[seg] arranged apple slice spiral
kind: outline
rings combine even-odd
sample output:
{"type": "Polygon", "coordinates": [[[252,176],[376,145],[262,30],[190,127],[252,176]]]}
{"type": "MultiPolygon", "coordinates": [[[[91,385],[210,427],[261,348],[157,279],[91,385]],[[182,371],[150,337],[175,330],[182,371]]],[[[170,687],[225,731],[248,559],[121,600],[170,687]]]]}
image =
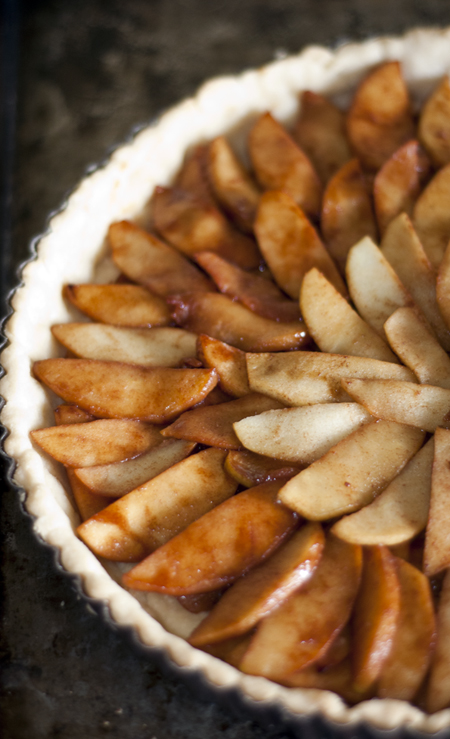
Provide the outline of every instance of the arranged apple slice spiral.
{"type": "Polygon", "coordinates": [[[249,171],[224,135],[189,152],[172,186],[155,188],[148,231],[128,220],[110,224],[108,236],[112,259],[121,274],[115,284],[65,285],[64,296],[81,314],[76,322],[52,327],[54,337],[69,355],[35,362],[33,374],[64,402],[55,409],[56,427],[33,430],[32,441],[65,468],[81,520],[77,534],[99,557],[127,565],[123,587],[178,601],[192,612],[207,611],[191,628],[190,643],[250,674],[262,676],[291,687],[333,690],[352,704],[372,697],[406,699],[431,712],[450,706],[449,490],[450,448],[450,147],[450,84],[444,78],[416,118],[399,62],[391,61],[371,70],[359,87],[347,112],[313,90],[302,92],[299,115],[291,134],[267,111],[255,121],[248,138],[249,171]]]}

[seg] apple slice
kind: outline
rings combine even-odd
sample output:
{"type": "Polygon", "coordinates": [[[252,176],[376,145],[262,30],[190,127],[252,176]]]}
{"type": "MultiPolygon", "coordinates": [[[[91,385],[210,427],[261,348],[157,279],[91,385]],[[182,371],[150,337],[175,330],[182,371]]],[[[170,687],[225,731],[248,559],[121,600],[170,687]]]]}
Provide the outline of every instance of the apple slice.
{"type": "Polygon", "coordinates": [[[295,408],[286,408],[279,410],[268,410],[252,417],[246,417],[234,424],[234,429],[238,438],[245,447],[257,453],[296,464],[307,465],[322,456],[340,441],[372,418],[360,405],[353,403],[339,403],[337,404],[320,404],[295,408]]]}
{"type": "Polygon", "coordinates": [[[225,470],[239,483],[247,487],[251,487],[266,482],[289,479],[300,471],[299,466],[292,466],[275,459],[264,456],[245,450],[241,451],[230,451],[227,456],[225,463],[225,470]]]}
{"type": "Polygon", "coordinates": [[[91,492],[97,495],[108,496],[112,500],[128,493],[161,473],[173,465],[179,462],[191,453],[195,447],[194,443],[176,440],[162,440],[160,435],[161,443],[145,452],[139,456],[126,461],[78,469],[74,471],[75,477],[81,481],[91,492]]]}
{"type": "Polygon", "coordinates": [[[450,330],[450,248],[447,247],[438,272],[436,287],[436,296],[440,312],[445,321],[446,328],[450,330]]]}
{"type": "Polygon", "coordinates": [[[56,408],[54,412],[56,425],[82,423],[86,423],[95,419],[93,416],[79,407],[72,405],[66,405],[62,404],[56,408]]]}
{"type": "Polygon", "coordinates": [[[255,233],[262,253],[278,285],[293,299],[298,299],[304,275],[313,267],[317,267],[342,294],[346,295],[346,288],[337,268],[310,221],[289,195],[283,192],[275,191],[264,193],[261,198],[255,223],[255,233]]]}
{"type": "Polygon", "coordinates": [[[194,256],[200,266],[210,275],[221,292],[238,301],[257,314],[275,321],[288,322],[301,319],[298,303],[287,298],[273,282],[262,276],[251,274],[228,262],[212,252],[203,252],[194,256]]]}
{"type": "Polygon", "coordinates": [[[413,566],[402,559],[396,558],[397,573],[400,586],[400,610],[397,627],[389,654],[380,674],[377,693],[379,697],[410,701],[414,699],[427,673],[433,650],[435,635],[435,620],[433,602],[429,581],[426,576],[413,566]]]}
{"type": "Polygon", "coordinates": [[[249,631],[262,619],[272,612],[293,593],[305,585],[312,576],[320,561],[325,541],[321,525],[309,522],[298,531],[266,561],[235,582],[226,592],[208,615],[191,634],[189,641],[193,646],[200,647],[244,634],[249,631]]]}
{"type": "Polygon", "coordinates": [[[450,215],[448,207],[448,202],[450,195],[450,163],[436,173],[416,202],[413,214],[413,223],[425,251],[430,261],[435,268],[439,266],[450,238],[450,215]]]}
{"type": "Polygon", "coordinates": [[[292,532],[298,520],[295,514],[275,500],[281,484],[272,482],[244,491],[215,507],[128,572],[123,579],[125,586],[136,589],[161,592],[177,596],[213,590],[231,583],[272,554],[292,532]]]}
{"type": "Polygon", "coordinates": [[[300,105],[300,113],[294,128],[293,137],[311,161],[324,186],[328,181],[351,157],[351,153],[345,130],[345,115],[325,97],[315,92],[307,90],[301,94],[300,105]]]}
{"type": "Polygon", "coordinates": [[[350,658],[347,658],[341,662],[326,669],[321,668],[317,664],[313,664],[306,668],[298,672],[283,677],[280,681],[284,686],[295,688],[308,688],[331,691],[337,694],[350,704],[358,703],[363,699],[367,699],[371,697],[371,692],[367,691],[364,695],[356,691],[353,687],[353,676],[350,658]]]}
{"type": "Polygon", "coordinates": [[[109,419],[107,420],[94,420],[87,423],[76,423],[34,430],[30,432],[32,438],[44,451],[55,459],[70,467],[85,467],[122,461],[138,455],[159,443],[161,439],[159,430],[153,427],[134,420],[123,420],[109,419]]]}
{"type": "Polygon", "coordinates": [[[122,284],[80,284],[78,285],[66,285],[64,289],[64,296],[80,310],[95,321],[118,326],[141,328],[155,326],[164,326],[170,324],[170,313],[164,300],[138,285],[122,284]]]}
{"type": "Polygon", "coordinates": [[[73,496],[81,518],[83,522],[100,512],[113,502],[114,498],[94,494],[76,477],[72,468],[66,470],[73,496]]]}
{"type": "Polygon", "coordinates": [[[254,391],[272,396],[289,406],[298,406],[343,401],[348,401],[349,397],[341,388],[341,378],[347,377],[396,379],[414,382],[415,378],[410,370],[397,364],[364,357],[353,357],[334,354],[301,351],[294,353],[286,352],[278,354],[269,353],[251,354],[246,355],[247,366],[250,388],[254,391]]]}
{"type": "Polygon", "coordinates": [[[259,265],[261,258],[255,242],[233,227],[223,214],[214,206],[181,189],[157,187],[152,198],[154,227],[170,243],[189,257],[203,250],[214,251],[244,268],[250,269],[259,265]]]}
{"type": "Polygon", "coordinates": [[[391,352],[386,342],[380,337],[378,333],[365,322],[334,287],[317,269],[313,268],[304,276],[300,296],[300,306],[303,317],[309,332],[314,341],[323,352],[373,358],[389,362],[397,362],[395,355],[391,352]]]}
{"type": "Polygon", "coordinates": [[[223,208],[242,230],[248,233],[252,233],[254,220],[260,195],[260,191],[236,156],[226,138],[221,136],[213,140],[208,147],[208,173],[217,199],[223,208]]]}
{"type": "Polygon", "coordinates": [[[392,555],[387,547],[377,546],[364,548],[364,563],[361,586],[356,602],[353,618],[353,641],[352,658],[354,677],[354,687],[359,693],[364,693],[376,683],[391,653],[400,618],[400,584],[397,572],[397,559],[392,555]]]}
{"type": "Polygon", "coordinates": [[[197,354],[204,367],[215,369],[219,376],[219,385],[224,392],[236,397],[242,397],[250,393],[248,381],[246,361],[244,352],[223,342],[203,334],[198,337],[197,344],[197,354]]]}
{"type": "Polygon", "coordinates": [[[222,590],[211,591],[206,593],[202,593],[183,596],[179,596],[177,600],[188,612],[197,614],[206,612],[211,610],[213,606],[217,603],[224,591],[222,590]]]}
{"type": "Polygon", "coordinates": [[[450,462],[450,431],[438,427],[435,434],[435,444],[434,459],[432,471],[430,505],[428,520],[425,537],[424,560],[423,566],[426,576],[432,577],[450,566],[450,517],[448,507],[448,499],[450,491],[450,483],[448,473],[450,462]]]}
{"type": "Polygon", "coordinates": [[[332,528],[333,533],[348,542],[369,545],[383,544],[392,547],[409,541],[424,530],[428,519],[431,485],[431,476],[434,454],[434,437],[432,437],[417,453],[374,501],[360,510],[339,520],[332,528]]]}
{"type": "Polygon", "coordinates": [[[437,169],[450,163],[450,86],[447,74],[435,89],[423,107],[420,115],[418,133],[420,139],[430,156],[437,169]]]}
{"type": "Polygon", "coordinates": [[[280,190],[286,193],[309,215],[315,217],[319,216],[322,192],[321,184],[318,176],[308,158],[283,127],[270,113],[266,113],[257,120],[250,133],[248,143],[249,152],[255,174],[259,183],[264,189],[275,190],[280,190]]]}
{"type": "Polygon", "coordinates": [[[328,535],[322,557],[313,576],[299,591],[294,593],[260,623],[240,666],[241,671],[277,680],[293,674],[318,660],[327,650],[332,642],[342,630],[349,619],[360,581],[362,558],[361,548],[341,541],[332,535],[328,535]]]}
{"type": "Polygon", "coordinates": [[[52,326],[52,332],[56,339],[75,355],[82,358],[106,361],[124,362],[145,367],[178,367],[185,359],[196,356],[196,335],[182,329],[169,327],[141,328],[129,328],[110,326],[98,323],[68,323],[52,326]]]}
{"type": "Polygon", "coordinates": [[[181,461],[113,503],[107,508],[78,527],[78,534],[94,553],[106,559],[123,562],[136,562],[167,542],[194,521],[234,494],[237,484],[224,472],[223,465],[226,453],[217,449],[207,449],[181,461]]]}
{"type": "Polygon", "coordinates": [[[207,653],[230,664],[235,667],[238,668],[244,654],[247,649],[252,635],[247,634],[232,639],[226,640],[220,643],[205,646],[201,650],[207,653]]]}
{"type": "Polygon", "coordinates": [[[364,406],[375,417],[401,424],[407,424],[433,433],[438,426],[450,427],[450,390],[430,385],[418,385],[408,382],[393,380],[361,379],[342,379],[341,383],[344,390],[357,402],[364,406]]]}
{"type": "Polygon", "coordinates": [[[169,301],[173,308],[173,318],[178,324],[195,333],[208,335],[245,351],[278,351],[301,348],[310,340],[302,321],[278,322],[260,316],[224,295],[216,293],[186,293],[179,296],[172,296],[169,301]]]}
{"type": "Polygon", "coordinates": [[[188,153],[178,174],[174,182],[175,187],[186,191],[194,195],[205,202],[215,205],[215,200],[213,196],[208,176],[208,144],[201,144],[196,146],[188,153]]]}
{"type": "Polygon", "coordinates": [[[334,446],[323,456],[286,483],[279,493],[279,500],[309,520],[327,520],[357,510],[370,503],[398,474],[419,449],[424,439],[424,433],[420,430],[388,421],[379,421],[365,424],[334,446]]]}
{"type": "Polygon", "coordinates": [[[390,222],[402,213],[412,215],[414,205],[430,173],[430,161],[417,140],[411,140],[398,149],[385,163],[375,177],[373,191],[376,216],[380,232],[384,234],[390,222]]]}
{"type": "Polygon", "coordinates": [[[378,170],[401,145],[414,137],[414,124],[411,104],[408,91],[403,79],[399,62],[389,61],[377,67],[365,77],[354,95],[351,107],[347,117],[347,131],[351,145],[364,167],[370,170],[378,170]]]}
{"type": "Polygon", "coordinates": [[[100,418],[132,418],[160,423],[171,420],[185,410],[202,401],[218,382],[218,374],[213,370],[197,369],[146,368],[115,362],[103,362],[95,360],[54,358],[35,362],[33,369],[36,377],[67,402],[76,404],[100,418]]]}
{"type": "Polygon", "coordinates": [[[233,428],[234,424],[242,419],[260,414],[266,411],[282,408],[282,404],[272,398],[259,394],[253,393],[238,399],[215,405],[201,408],[197,408],[183,414],[171,425],[167,427],[161,432],[164,437],[169,437],[188,440],[215,447],[236,450],[242,447],[233,428]]]}
{"type": "Polygon", "coordinates": [[[321,218],[321,228],[324,239],[332,256],[340,267],[343,274],[349,249],[363,237],[368,236],[375,240],[377,236],[377,228],[371,200],[369,190],[358,159],[353,159],[344,164],[329,182],[324,193],[321,218]]]}
{"type": "Polygon", "coordinates": [[[430,713],[434,713],[450,706],[450,570],[446,571],[441,592],[437,616],[437,637],[435,649],[432,661],[426,695],[426,710],[430,713]]]}

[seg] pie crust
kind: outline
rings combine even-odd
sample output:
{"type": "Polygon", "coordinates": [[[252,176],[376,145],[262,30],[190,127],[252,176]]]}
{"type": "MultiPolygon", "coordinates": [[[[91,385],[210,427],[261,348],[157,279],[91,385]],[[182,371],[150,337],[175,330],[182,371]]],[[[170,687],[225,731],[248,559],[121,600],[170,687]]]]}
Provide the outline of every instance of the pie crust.
{"type": "Polygon", "coordinates": [[[306,88],[325,94],[341,105],[347,105],[358,81],[375,65],[386,60],[399,60],[415,104],[419,106],[450,66],[450,30],[418,30],[409,31],[403,38],[387,37],[344,46],[335,51],[312,46],[300,54],[233,77],[223,77],[205,83],[195,97],[179,104],[113,154],[108,164],[86,177],[57,214],[51,218],[47,232],[37,241],[37,254],[22,270],[22,284],[11,299],[12,314],[3,330],[9,342],[1,357],[6,374],[0,382],[0,390],[5,400],[1,419],[8,432],[3,448],[15,462],[14,482],[26,492],[25,507],[34,518],[34,529],[41,538],[58,550],[61,564],[69,572],[80,576],[85,594],[106,603],[113,620],[120,625],[133,627],[144,646],[163,648],[177,666],[200,672],[213,686],[238,689],[247,701],[279,707],[291,717],[319,714],[336,723],[352,725],[364,721],[383,730],[407,726],[429,733],[450,727],[450,708],[430,716],[403,701],[372,699],[349,709],[338,696],[327,691],[284,688],[263,678],[249,676],[195,648],[184,640],[199,620],[168,596],[128,592],[119,585],[121,565],[100,562],[74,534],[79,522],[62,466],[43,456],[30,440],[30,430],[52,425],[56,397],[33,378],[30,369],[34,361],[60,355],[61,351],[50,331],[51,325],[80,319],[63,300],[61,288],[64,283],[103,282],[112,280],[117,272],[107,256],[105,237],[109,223],[123,219],[145,220],[145,209],[155,185],[170,184],[188,148],[225,132],[239,152],[245,158],[244,143],[251,124],[260,113],[269,109],[281,122],[289,124],[298,111],[298,93],[306,88]]]}

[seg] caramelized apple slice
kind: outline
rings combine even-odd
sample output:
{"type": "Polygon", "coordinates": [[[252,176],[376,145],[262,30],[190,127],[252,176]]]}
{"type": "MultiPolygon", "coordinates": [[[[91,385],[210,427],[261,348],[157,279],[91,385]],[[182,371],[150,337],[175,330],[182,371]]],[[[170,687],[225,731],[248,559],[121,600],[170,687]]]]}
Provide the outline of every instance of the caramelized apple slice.
{"type": "Polygon", "coordinates": [[[300,321],[281,323],[258,315],[244,306],[237,303],[227,296],[215,293],[189,293],[172,297],[168,300],[173,307],[173,317],[178,324],[195,333],[208,335],[245,351],[279,351],[299,348],[309,341],[304,324],[300,321]]]}
{"type": "Polygon", "coordinates": [[[251,487],[266,482],[289,479],[300,471],[299,466],[292,466],[275,459],[254,453],[246,450],[240,451],[230,451],[227,456],[225,463],[225,470],[238,482],[246,487],[251,487]]]}
{"type": "Polygon", "coordinates": [[[371,502],[403,468],[419,449],[424,439],[424,433],[420,430],[388,421],[379,421],[365,424],[334,446],[323,456],[293,478],[280,490],[279,499],[286,505],[310,520],[327,520],[359,509],[371,502]]]}
{"type": "Polygon", "coordinates": [[[95,321],[118,326],[141,328],[153,326],[164,326],[170,323],[170,313],[164,300],[138,285],[120,284],[81,284],[79,285],[66,285],[64,289],[64,296],[72,302],[76,307],[95,321]]]}
{"type": "Polygon", "coordinates": [[[355,95],[347,119],[347,131],[351,145],[364,167],[373,170],[379,169],[403,143],[414,137],[414,125],[409,94],[402,76],[399,62],[393,61],[380,65],[364,78],[355,95]]]}
{"type": "Polygon", "coordinates": [[[450,516],[448,506],[448,501],[450,490],[450,484],[448,472],[450,461],[450,430],[438,428],[435,434],[434,458],[432,472],[430,506],[425,538],[424,559],[424,572],[428,577],[432,577],[446,568],[450,567],[450,516]]]}
{"type": "Polygon", "coordinates": [[[321,228],[324,239],[332,256],[336,261],[342,272],[344,272],[348,251],[357,242],[364,237],[368,236],[375,240],[377,236],[377,229],[369,191],[358,159],[352,159],[343,166],[331,179],[324,193],[322,207],[321,228]]]}
{"type": "Polygon", "coordinates": [[[450,86],[448,76],[445,76],[425,104],[422,109],[419,121],[419,138],[429,154],[434,164],[438,168],[447,165],[450,161],[450,86]]]}
{"type": "Polygon", "coordinates": [[[212,591],[204,593],[194,594],[184,596],[180,596],[176,599],[188,612],[196,614],[206,612],[211,610],[213,606],[217,603],[223,592],[222,588],[221,590],[212,591]]]}
{"type": "Polygon", "coordinates": [[[95,419],[92,415],[78,407],[73,405],[66,405],[62,404],[56,408],[54,412],[56,425],[82,423],[86,423],[95,419]]]}
{"type": "Polygon", "coordinates": [[[74,499],[81,518],[83,522],[100,512],[113,502],[114,498],[93,494],[75,475],[73,469],[69,468],[66,471],[74,499]]]}
{"type": "Polygon", "coordinates": [[[146,368],[114,362],[103,362],[95,360],[55,358],[36,362],[33,369],[37,377],[68,403],[74,403],[101,418],[132,418],[160,423],[171,420],[185,410],[200,402],[217,385],[218,377],[214,370],[196,369],[146,368]]]}
{"type": "Polygon", "coordinates": [[[413,223],[425,251],[432,265],[438,269],[450,238],[450,213],[448,207],[448,203],[450,195],[450,164],[437,172],[416,202],[413,215],[413,223]]]}
{"type": "Polygon", "coordinates": [[[203,334],[198,337],[197,344],[197,353],[199,358],[202,362],[204,367],[215,369],[219,376],[219,384],[222,390],[230,395],[237,397],[242,397],[251,392],[248,383],[246,361],[244,352],[223,342],[203,334]]]}
{"type": "Polygon", "coordinates": [[[226,452],[215,449],[207,449],[181,461],[113,503],[107,508],[78,527],[78,534],[94,553],[107,559],[125,562],[137,562],[168,541],[196,520],[234,494],[238,484],[224,473],[223,464],[226,452]]]}
{"type": "Polygon", "coordinates": [[[300,688],[309,688],[332,691],[340,696],[346,701],[351,704],[357,703],[364,699],[372,697],[370,691],[367,691],[365,695],[358,692],[353,688],[353,674],[350,659],[346,658],[341,662],[326,669],[324,669],[317,664],[313,664],[302,670],[283,677],[280,682],[287,687],[300,688]]]}
{"type": "Polygon", "coordinates": [[[289,676],[315,662],[323,655],[348,621],[359,586],[362,560],[361,548],[341,541],[333,536],[329,535],[319,564],[312,578],[297,592],[293,594],[261,622],[240,665],[240,669],[247,673],[254,674],[277,680],[289,676]]]}
{"type": "Polygon", "coordinates": [[[251,636],[249,633],[241,636],[203,647],[202,650],[213,656],[226,662],[237,668],[238,668],[241,661],[250,642],[251,636]]]}
{"type": "Polygon", "coordinates": [[[435,651],[432,661],[426,696],[426,709],[430,714],[450,706],[450,570],[447,570],[443,583],[437,617],[437,637],[435,651]]]}
{"type": "Polygon", "coordinates": [[[257,180],[263,188],[273,190],[280,190],[288,194],[308,215],[315,217],[319,216],[322,190],[319,178],[308,158],[283,127],[269,112],[260,117],[250,132],[248,143],[250,156],[257,180]]]}
{"type": "Polygon", "coordinates": [[[243,634],[249,631],[260,621],[285,601],[292,593],[305,585],[311,577],[320,561],[324,545],[324,535],[320,524],[308,523],[298,531],[266,561],[235,582],[226,592],[217,604],[191,635],[189,642],[194,646],[200,647],[243,634]]]}
{"type": "Polygon", "coordinates": [[[215,205],[215,201],[210,187],[208,175],[208,144],[200,144],[193,149],[186,157],[181,169],[178,174],[175,181],[175,187],[186,191],[194,195],[205,202],[215,205]]]}
{"type": "Polygon", "coordinates": [[[123,579],[124,584],[131,588],[180,595],[214,590],[232,582],[265,559],[278,548],[296,525],[297,516],[275,500],[281,483],[266,483],[230,498],[207,513],[128,572],[123,579]]]}

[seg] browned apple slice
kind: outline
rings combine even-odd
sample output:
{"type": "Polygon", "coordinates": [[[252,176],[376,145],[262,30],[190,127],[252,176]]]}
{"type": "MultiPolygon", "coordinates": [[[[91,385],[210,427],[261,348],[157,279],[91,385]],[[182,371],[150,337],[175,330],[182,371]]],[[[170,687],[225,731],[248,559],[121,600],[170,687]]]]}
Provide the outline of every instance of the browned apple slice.
{"type": "Polygon", "coordinates": [[[349,396],[341,388],[341,377],[390,378],[414,382],[415,378],[410,370],[397,364],[364,357],[354,357],[323,353],[302,351],[294,353],[283,352],[279,354],[263,353],[246,355],[249,383],[252,390],[275,397],[286,405],[298,406],[349,400],[349,396]]]}
{"type": "Polygon", "coordinates": [[[365,322],[334,287],[317,269],[313,268],[304,276],[300,296],[300,306],[303,317],[309,332],[314,341],[323,352],[373,358],[390,362],[397,362],[395,355],[391,352],[387,344],[374,329],[365,322]]]}
{"type": "Polygon", "coordinates": [[[212,289],[212,284],[194,265],[174,248],[164,243],[151,234],[139,228],[128,220],[111,224],[108,232],[108,236],[112,251],[113,260],[125,275],[160,296],[194,290],[203,291],[212,289]]]}
{"type": "Polygon", "coordinates": [[[400,65],[397,61],[389,61],[377,67],[365,77],[357,90],[347,117],[347,131],[351,144],[363,166],[371,170],[378,170],[403,143],[414,137],[414,125],[411,104],[408,91],[402,76],[400,65]]]}
{"type": "Polygon", "coordinates": [[[426,709],[430,714],[450,706],[450,570],[447,570],[444,578],[437,615],[437,637],[434,655],[432,661],[426,696],[426,709]]]}
{"type": "Polygon", "coordinates": [[[424,433],[420,430],[388,421],[379,421],[365,424],[341,441],[323,456],[293,478],[280,490],[279,499],[286,505],[310,520],[327,520],[359,509],[371,502],[403,468],[419,449],[424,439],[424,433]]]}
{"type": "Polygon", "coordinates": [[[204,252],[196,255],[196,260],[200,265],[212,278],[221,292],[238,301],[259,315],[276,321],[287,322],[301,319],[298,302],[288,299],[272,281],[259,275],[251,274],[228,262],[212,252],[204,252]]]}
{"type": "Polygon", "coordinates": [[[308,158],[283,127],[269,112],[260,117],[250,132],[248,143],[250,157],[258,182],[263,188],[273,190],[280,190],[288,194],[308,215],[315,217],[319,216],[321,202],[322,190],[319,178],[308,158]]]}
{"type": "Polygon", "coordinates": [[[161,439],[159,430],[151,426],[132,420],[123,420],[109,419],[107,420],[97,420],[81,424],[77,423],[46,428],[31,431],[31,437],[44,451],[55,459],[70,467],[85,467],[122,461],[138,455],[159,443],[161,439]]]}
{"type": "Polygon", "coordinates": [[[195,447],[194,443],[176,440],[162,440],[159,444],[137,457],[123,462],[89,467],[75,470],[75,475],[93,494],[107,496],[113,499],[123,496],[149,480],[155,477],[174,464],[178,463],[192,452],[195,447]]]}
{"type": "Polygon", "coordinates": [[[282,408],[282,403],[264,395],[251,393],[241,398],[216,405],[195,409],[183,414],[172,424],[161,432],[163,436],[192,441],[211,446],[228,449],[241,449],[241,445],[232,425],[244,418],[257,415],[269,410],[282,408]]]}
{"type": "Polygon", "coordinates": [[[366,694],[362,694],[353,688],[353,676],[350,658],[347,658],[341,662],[326,669],[314,664],[300,671],[284,677],[279,681],[284,685],[288,687],[299,688],[308,688],[332,691],[340,696],[346,701],[351,704],[357,703],[364,699],[370,698],[373,692],[367,691],[366,694]]]}
{"type": "Polygon", "coordinates": [[[276,550],[297,524],[297,516],[275,500],[281,484],[272,482],[250,489],[230,498],[207,513],[128,572],[123,579],[124,584],[131,588],[180,595],[213,590],[230,583],[261,562],[276,550]]]}
{"type": "Polygon", "coordinates": [[[266,482],[289,479],[300,471],[300,466],[293,466],[281,461],[245,450],[240,451],[230,451],[225,462],[225,468],[228,473],[241,484],[248,488],[266,482]]]}
{"type": "Polygon", "coordinates": [[[396,563],[400,589],[400,612],[397,626],[389,655],[381,671],[377,692],[379,697],[410,701],[414,699],[426,675],[432,654],[435,635],[435,620],[433,602],[429,581],[426,576],[413,566],[402,559],[397,558],[396,563]]]}
{"type": "Polygon", "coordinates": [[[217,604],[191,635],[189,641],[194,646],[200,647],[244,634],[251,629],[289,597],[292,593],[305,585],[313,574],[321,558],[325,540],[320,524],[308,523],[298,531],[266,561],[235,582],[226,592],[217,604]]]}
{"type": "Polygon", "coordinates": [[[236,397],[242,397],[251,392],[248,383],[247,368],[244,352],[223,342],[203,334],[198,337],[197,346],[197,353],[199,358],[202,362],[204,367],[215,369],[219,376],[219,385],[224,392],[236,397]]]}
{"type": "Polygon", "coordinates": [[[115,362],[103,362],[95,360],[55,358],[36,362],[33,369],[36,376],[66,402],[76,404],[100,418],[132,418],[160,423],[169,421],[185,410],[201,401],[217,385],[218,375],[214,370],[197,369],[146,368],[115,362]]]}
{"type": "Polygon", "coordinates": [[[178,174],[175,181],[175,187],[191,193],[204,201],[215,205],[215,201],[210,187],[208,175],[208,144],[200,144],[188,153],[178,174]]]}
{"type": "Polygon", "coordinates": [[[356,243],[365,236],[369,236],[376,241],[377,235],[377,229],[371,200],[368,187],[358,160],[353,159],[344,165],[333,177],[328,184],[324,193],[321,218],[321,228],[324,239],[332,256],[336,261],[342,272],[344,272],[348,251],[356,243]]]}
{"type": "Polygon", "coordinates": [[[253,232],[253,224],[260,195],[260,191],[239,160],[225,137],[221,136],[213,140],[208,147],[208,171],[215,195],[222,207],[241,229],[249,233],[253,232]]]}
{"type": "Polygon", "coordinates": [[[218,293],[186,293],[180,296],[174,296],[168,299],[173,308],[173,317],[178,324],[197,334],[205,334],[245,351],[280,351],[300,348],[310,340],[304,325],[300,320],[289,322],[279,322],[264,318],[226,296],[218,293]]]}
{"type": "Polygon", "coordinates": [[[183,596],[179,596],[177,599],[180,604],[188,611],[196,614],[210,611],[220,598],[224,590],[217,590],[204,593],[194,594],[183,596]]]}
{"type": "Polygon", "coordinates": [[[438,168],[450,163],[450,86],[447,74],[433,92],[423,107],[420,115],[418,132],[420,140],[428,152],[434,164],[438,168]]]}
{"type": "Polygon", "coordinates": [[[64,405],[62,404],[56,408],[54,412],[56,425],[80,423],[86,423],[95,419],[92,415],[78,407],[73,405],[64,405]]]}
{"type": "Polygon", "coordinates": [[[442,259],[450,238],[450,213],[448,207],[448,203],[450,195],[450,163],[437,172],[416,202],[413,214],[413,223],[427,256],[434,267],[438,268],[442,259]]]}
{"type": "MultiPolygon", "coordinates": [[[[450,329],[450,248],[447,247],[438,272],[436,287],[436,296],[440,312],[445,321],[447,329],[450,329]]],[[[450,350],[447,346],[444,347],[448,350],[450,350]]]]}
{"type": "Polygon", "coordinates": [[[202,650],[213,656],[226,662],[238,668],[244,654],[250,642],[251,636],[246,634],[232,639],[226,640],[220,643],[204,646],[202,650]]]}
{"type": "Polygon", "coordinates": [[[403,212],[411,216],[414,205],[430,173],[430,161],[417,140],[411,140],[405,144],[389,158],[376,175],[373,189],[375,210],[380,231],[383,235],[390,222],[403,212]]]}
{"type": "Polygon", "coordinates": [[[304,275],[313,267],[317,267],[342,294],[346,295],[346,288],[336,266],[309,220],[289,195],[282,192],[275,191],[265,193],[261,198],[255,225],[255,233],[262,253],[278,285],[293,299],[298,299],[304,275]]]}
{"type": "Polygon", "coordinates": [[[104,496],[97,495],[91,492],[75,475],[73,469],[69,468],[66,471],[74,499],[82,521],[89,519],[107,507],[115,499],[104,496]]]}
{"type": "Polygon", "coordinates": [[[257,267],[262,259],[254,241],[237,230],[215,206],[198,198],[194,195],[181,189],[156,187],[152,200],[154,225],[157,231],[171,244],[188,256],[204,250],[217,252],[225,258],[245,268],[257,267]]]}
{"type": "Polygon", "coordinates": [[[301,94],[300,113],[295,125],[293,136],[313,164],[323,184],[326,184],[339,168],[352,157],[345,129],[345,115],[325,97],[315,92],[305,91],[301,94]]]}
{"type": "Polygon", "coordinates": [[[162,326],[170,324],[170,313],[164,300],[138,285],[120,284],[81,284],[77,285],[66,285],[64,289],[64,296],[72,302],[76,307],[95,321],[113,325],[140,328],[154,326],[162,326]]]}
{"type": "Polygon", "coordinates": [[[348,621],[359,586],[362,558],[361,548],[341,541],[333,536],[329,535],[319,564],[313,576],[299,591],[293,594],[261,622],[240,665],[240,669],[247,673],[260,675],[273,679],[279,679],[297,672],[318,660],[325,652],[348,621]]]}
{"type": "Polygon", "coordinates": [[[354,687],[363,694],[377,681],[391,653],[400,615],[400,586],[397,570],[396,559],[386,546],[364,548],[364,563],[361,586],[356,602],[353,618],[353,642],[352,657],[354,676],[354,687]]]}
{"type": "Polygon", "coordinates": [[[168,541],[196,520],[234,494],[238,484],[224,472],[223,465],[226,452],[216,449],[207,449],[181,461],[113,503],[99,514],[89,519],[77,529],[79,536],[97,555],[114,561],[133,562],[138,561],[168,541]]]}
{"type": "Polygon", "coordinates": [[[130,328],[111,326],[98,323],[69,323],[52,326],[52,332],[56,339],[75,355],[82,358],[106,361],[124,362],[145,367],[178,367],[185,359],[196,356],[196,335],[182,329],[169,327],[141,328],[130,328]]]}
{"type": "Polygon", "coordinates": [[[448,473],[450,462],[450,430],[438,428],[435,434],[434,458],[432,471],[430,505],[428,520],[425,537],[424,560],[423,566],[426,576],[432,577],[446,568],[450,567],[450,516],[448,506],[448,501],[450,490],[450,482],[448,473]]]}

